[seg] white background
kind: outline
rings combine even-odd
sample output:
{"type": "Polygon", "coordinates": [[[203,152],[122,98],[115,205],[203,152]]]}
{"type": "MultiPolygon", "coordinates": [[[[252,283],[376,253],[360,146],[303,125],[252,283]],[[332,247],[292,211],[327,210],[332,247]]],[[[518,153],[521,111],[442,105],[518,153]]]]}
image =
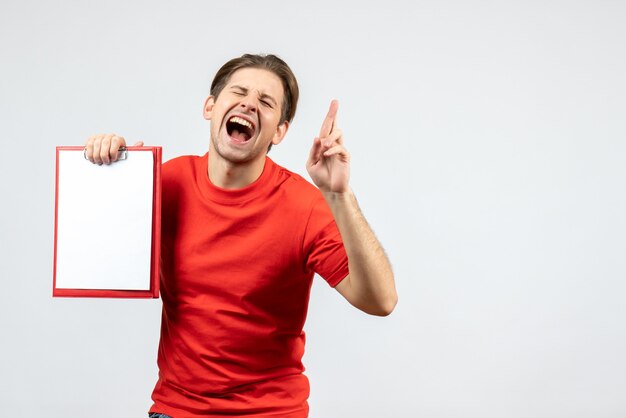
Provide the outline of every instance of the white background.
{"type": "MultiPolygon", "coordinates": [[[[202,117],[202,105],[215,71],[228,59],[246,52],[277,53],[292,66],[301,84],[301,103],[287,139],[269,154],[281,164],[304,175],[304,161],[332,97],[340,100],[339,123],[353,157],[353,185],[365,214],[393,260],[400,300],[396,310],[389,318],[373,318],[355,310],[318,278],[314,287],[308,322],[306,364],[312,387],[311,417],[626,417],[626,6],[623,1],[314,1],[56,1],[2,0],[0,4],[0,211],[0,411],[6,417],[145,417],[157,371],[155,366],[160,318],[160,300],[55,299],[51,298],[54,206],[54,146],[82,144],[90,134],[113,132],[163,148],[165,160],[181,154],[202,154],[207,150],[209,125],[202,117]]],[[[108,261],[94,258],[93,268],[108,261]]]]}

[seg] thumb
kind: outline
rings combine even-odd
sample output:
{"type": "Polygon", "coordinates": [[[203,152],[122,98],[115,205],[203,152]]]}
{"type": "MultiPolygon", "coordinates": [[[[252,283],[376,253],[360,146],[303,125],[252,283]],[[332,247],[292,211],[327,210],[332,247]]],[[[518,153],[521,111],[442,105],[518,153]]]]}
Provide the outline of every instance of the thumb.
{"type": "Polygon", "coordinates": [[[144,144],[144,142],[142,141],[138,141],[132,146],[143,146],[144,144]]]}

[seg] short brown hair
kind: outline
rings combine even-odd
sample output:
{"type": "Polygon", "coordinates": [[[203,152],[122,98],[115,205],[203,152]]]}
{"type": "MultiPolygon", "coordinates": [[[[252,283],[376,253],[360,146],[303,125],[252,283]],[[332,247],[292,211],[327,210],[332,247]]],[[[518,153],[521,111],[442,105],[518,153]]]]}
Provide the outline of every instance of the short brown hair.
{"type": "Polygon", "coordinates": [[[216,74],[211,85],[210,94],[216,99],[228,82],[233,73],[244,68],[257,68],[267,70],[275,74],[282,82],[284,93],[280,124],[286,121],[291,122],[295,116],[299,94],[299,90],[296,78],[287,64],[281,59],[275,55],[269,54],[245,54],[240,57],[236,58],[230,60],[221,67],[216,74]]]}

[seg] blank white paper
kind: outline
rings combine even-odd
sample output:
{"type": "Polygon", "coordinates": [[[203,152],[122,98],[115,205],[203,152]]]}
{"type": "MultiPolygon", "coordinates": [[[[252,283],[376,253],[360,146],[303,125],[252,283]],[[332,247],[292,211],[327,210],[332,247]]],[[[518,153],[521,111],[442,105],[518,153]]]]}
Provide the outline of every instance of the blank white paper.
{"type": "Polygon", "coordinates": [[[60,289],[143,290],[150,290],[154,163],[153,153],[148,151],[128,151],[127,159],[107,165],[98,166],[84,159],[82,150],[59,150],[56,275],[56,287],[60,289]]]}

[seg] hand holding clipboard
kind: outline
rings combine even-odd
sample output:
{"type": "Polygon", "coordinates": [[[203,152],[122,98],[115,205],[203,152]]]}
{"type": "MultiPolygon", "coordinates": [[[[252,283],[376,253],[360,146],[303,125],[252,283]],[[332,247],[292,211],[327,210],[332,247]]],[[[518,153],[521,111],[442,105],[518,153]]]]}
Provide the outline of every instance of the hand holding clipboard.
{"type": "MultiPolygon", "coordinates": [[[[118,161],[120,148],[126,148],[126,142],[123,137],[112,134],[100,134],[91,136],[87,141],[85,145],[84,154],[85,158],[94,163],[99,165],[104,164],[109,164],[118,161]]],[[[143,146],[143,141],[138,141],[132,146],[143,146]]]]}
{"type": "Polygon", "coordinates": [[[124,297],[157,298],[159,292],[161,173],[161,147],[143,147],[141,142],[122,151],[125,142],[122,137],[111,135],[100,135],[89,138],[85,147],[57,147],[54,264],[53,296],[124,297]],[[94,254],[106,262],[93,266],[94,254]]]}

